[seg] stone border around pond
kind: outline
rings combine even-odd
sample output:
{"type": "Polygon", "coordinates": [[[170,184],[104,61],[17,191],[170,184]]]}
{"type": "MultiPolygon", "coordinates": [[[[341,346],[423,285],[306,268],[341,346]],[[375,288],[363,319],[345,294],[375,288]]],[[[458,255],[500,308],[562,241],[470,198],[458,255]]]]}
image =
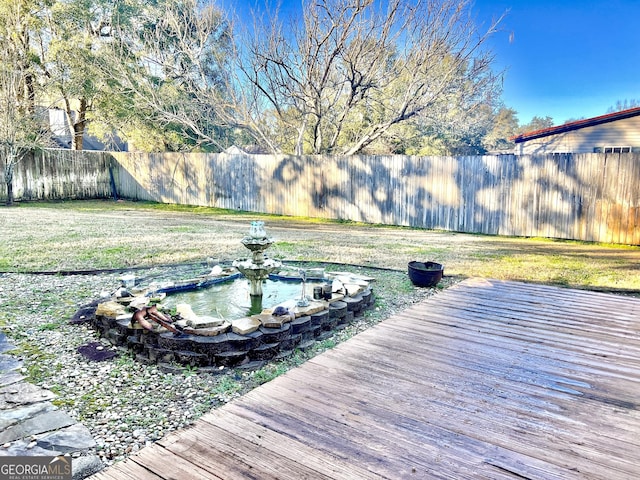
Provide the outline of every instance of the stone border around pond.
{"type": "Polygon", "coordinates": [[[315,343],[331,336],[333,331],[343,328],[374,305],[375,297],[370,287],[354,296],[346,296],[340,300],[332,301],[327,308],[308,315],[301,315],[279,327],[260,326],[256,331],[245,335],[232,332],[222,333],[215,336],[204,336],[185,334],[176,335],[170,332],[158,333],[132,326],[130,320],[104,315],[90,315],[88,319],[101,336],[107,339],[114,345],[134,353],[138,361],[149,364],[157,364],[170,370],[177,364],[183,367],[197,367],[199,371],[212,373],[235,367],[250,369],[260,368],[267,361],[288,357],[297,349],[305,350],[315,343]]]}

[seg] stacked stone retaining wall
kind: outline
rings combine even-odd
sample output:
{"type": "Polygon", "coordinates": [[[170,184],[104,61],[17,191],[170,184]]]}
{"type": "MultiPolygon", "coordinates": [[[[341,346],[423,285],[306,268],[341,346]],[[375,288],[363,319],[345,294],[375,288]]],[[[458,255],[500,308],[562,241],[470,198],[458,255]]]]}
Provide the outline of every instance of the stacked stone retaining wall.
{"type": "Polygon", "coordinates": [[[130,320],[113,318],[101,315],[94,315],[92,322],[95,329],[113,344],[134,353],[137,360],[150,364],[157,364],[169,368],[173,365],[196,367],[201,371],[218,371],[228,367],[258,368],[268,361],[289,356],[297,349],[307,349],[317,341],[330,337],[334,331],[343,328],[374,305],[374,294],[370,288],[361,293],[331,302],[328,308],[312,314],[300,316],[276,328],[261,326],[254,332],[243,335],[232,332],[228,332],[213,336],[202,336],[186,334],[176,334],[169,332],[158,333],[132,326],[130,320]]]}

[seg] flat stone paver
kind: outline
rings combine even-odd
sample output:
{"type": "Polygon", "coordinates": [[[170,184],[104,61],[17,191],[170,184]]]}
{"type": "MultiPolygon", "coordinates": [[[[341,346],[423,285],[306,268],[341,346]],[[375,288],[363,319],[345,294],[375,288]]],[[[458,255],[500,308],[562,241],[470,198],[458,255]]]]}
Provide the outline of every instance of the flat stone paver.
{"type": "Polygon", "coordinates": [[[47,449],[57,450],[63,453],[71,453],[80,450],[86,450],[95,446],[95,442],[89,430],[83,425],[79,423],[75,423],[65,428],[59,429],[41,436],[37,442],[38,446],[47,449]]]}
{"type": "Polygon", "coordinates": [[[0,409],[6,409],[28,404],[30,404],[52,400],[56,396],[53,392],[23,381],[0,388],[0,409]]]}

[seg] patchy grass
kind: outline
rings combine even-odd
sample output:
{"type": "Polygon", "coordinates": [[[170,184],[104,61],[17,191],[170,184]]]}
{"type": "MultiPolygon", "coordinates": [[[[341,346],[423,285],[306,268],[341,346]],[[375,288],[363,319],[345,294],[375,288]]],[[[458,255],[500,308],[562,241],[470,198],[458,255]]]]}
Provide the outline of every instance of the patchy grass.
{"type": "Polygon", "coordinates": [[[286,372],[287,368],[286,364],[282,363],[273,363],[253,372],[252,373],[252,378],[255,383],[259,385],[268,382],[286,372]]]}
{"type": "MultiPolygon", "coordinates": [[[[640,247],[536,238],[518,238],[463,234],[399,227],[367,225],[354,222],[277,216],[193,206],[167,205],[146,202],[70,201],[69,202],[20,204],[17,208],[0,208],[0,222],[3,226],[3,240],[0,244],[0,272],[16,272],[109,269],[116,269],[186,262],[200,262],[209,257],[230,260],[249,255],[239,241],[247,233],[250,220],[264,219],[268,233],[276,240],[267,254],[278,259],[321,261],[392,268],[404,271],[410,260],[432,260],[445,264],[445,275],[459,278],[473,276],[533,282],[617,292],[640,293],[640,247]]],[[[396,288],[413,288],[407,283],[396,288]]]]}

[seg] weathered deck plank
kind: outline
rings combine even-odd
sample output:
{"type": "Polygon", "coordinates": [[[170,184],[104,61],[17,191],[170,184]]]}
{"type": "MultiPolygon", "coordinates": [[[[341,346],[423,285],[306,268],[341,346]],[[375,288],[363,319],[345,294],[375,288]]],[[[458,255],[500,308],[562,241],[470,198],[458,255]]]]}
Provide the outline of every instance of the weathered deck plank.
{"type": "Polygon", "coordinates": [[[137,477],[141,479],[198,478],[226,479],[253,478],[329,479],[436,478],[627,479],[640,478],[640,299],[520,283],[470,279],[406,310],[248,394],[204,416],[194,426],[171,435],[126,460],[94,476],[99,480],[137,477]]]}

